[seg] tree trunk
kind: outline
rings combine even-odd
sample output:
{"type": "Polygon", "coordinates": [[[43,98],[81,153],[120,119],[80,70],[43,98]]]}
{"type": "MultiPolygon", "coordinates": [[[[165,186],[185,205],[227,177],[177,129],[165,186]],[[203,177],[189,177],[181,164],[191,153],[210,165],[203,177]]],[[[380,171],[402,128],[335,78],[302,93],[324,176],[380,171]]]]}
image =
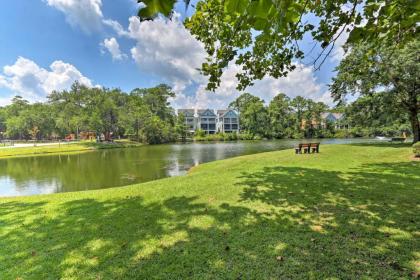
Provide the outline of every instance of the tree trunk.
{"type": "Polygon", "coordinates": [[[418,109],[416,105],[415,107],[411,108],[410,111],[410,120],[412,128],[413,134],[413,143],[420,141],[420,123],[418,117],[418,109]]]}
{"type": "Polygon", "coordinates": [[[418,115],[419,111],[418,94],[417,87],[415,87],[414,91],[409,94],[408,107],[410,116],[409,116],[412,128],[413,136],[413,143],[420,141],[420,125],[418,115]]]}

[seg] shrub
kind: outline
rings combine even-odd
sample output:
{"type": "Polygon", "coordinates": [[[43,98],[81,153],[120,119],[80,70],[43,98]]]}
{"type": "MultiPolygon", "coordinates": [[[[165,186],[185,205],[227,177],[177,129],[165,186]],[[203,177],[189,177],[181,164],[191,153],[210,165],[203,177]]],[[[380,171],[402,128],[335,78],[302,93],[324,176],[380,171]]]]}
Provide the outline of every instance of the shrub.
{"type": "Polygon", "coordinates": [[[348,138],[350,136],[347,130],[346,130],[340,129],[342,130],[337,130],[334,135],[335,138],[348,138]]]}
{"type": "Polygon", "coordinates": [[[413,144],[413,152],[415,156],[416,157],[420,157],[420,142],[415,142],[417,143],[413,144]]]}
{"type": "Polygon", "coordinates": [[[237,137],[239,140],[253,140],[254,138],[254,136],[252,134],[245,132],[238,134],[237,137]]]}
{"type": "Polygon", "coordinates": [[[195,135],[193,135],[199,138],[202,138],[206,136],[206,134],[204,130],[199,129],[195,131],[195,135]]]}

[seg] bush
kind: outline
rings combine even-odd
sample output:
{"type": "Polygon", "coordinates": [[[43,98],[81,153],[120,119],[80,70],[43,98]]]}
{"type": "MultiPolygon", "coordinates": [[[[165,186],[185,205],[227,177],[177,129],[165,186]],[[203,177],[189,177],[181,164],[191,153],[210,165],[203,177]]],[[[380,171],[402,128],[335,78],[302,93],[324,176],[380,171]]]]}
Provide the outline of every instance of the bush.
{"type": "Polygon", "coordinates": [[[413,152],[415,156],[416,157],[420,157],[420,142],[415,142],[417,143],[413,144],[413,152]]]}
{"type": "Polygon", "coordinates": [[[207,135],[206,134],[204,130],[198,129],[197,131],[196,129],[194,136],[199,138],[203,138],[207,135]]]}
{"type": "Polygon", "coordinates": [[[348,138],[350,136],[347,130],[343,129],[339,130],[337,130],[334,135],[335,138],[348,138]]]}
{"type": "Polygon", "coordinates": [[[240,140],[254,140],[254,136],[252,134],[245,132],[243,133],[241,133],[237,135],[237,138],[240,140]]]}
{"type": "Polygon", "coordinates": [[[227,141],[248,140],[258,140],[262,139],[258,136],[255,136],[249,133],[238,133],[240,134],[234,133],[224,133],[208,134],[208,135],[204,133],[204,136],[201,132],[197,133],[197,131],[193,139],[196,141],[227,141]]]}

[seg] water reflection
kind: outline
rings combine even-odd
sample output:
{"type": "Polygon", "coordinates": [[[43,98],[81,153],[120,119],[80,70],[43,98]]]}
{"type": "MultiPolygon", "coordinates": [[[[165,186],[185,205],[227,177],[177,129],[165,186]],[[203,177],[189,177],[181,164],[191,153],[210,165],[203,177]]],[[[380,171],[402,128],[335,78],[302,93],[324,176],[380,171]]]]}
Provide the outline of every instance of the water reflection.
{"type": "MultiPolygon", "coordinates": [[[[12,196],[41,194],[106,188],[144,182],[160,178],[185,174],[188,169],[201,163],[247,154],[291,148],[300,141],[294,140],[281,140],[277,141],[259,141],[180,144],[145,146],[137,148],[106,150],[80,154],[19,158],[0,160],[0,196],[12,196]]],[[[372,141],[359,139],[329,139],[320,141],[324,144],[372,141]]]]}

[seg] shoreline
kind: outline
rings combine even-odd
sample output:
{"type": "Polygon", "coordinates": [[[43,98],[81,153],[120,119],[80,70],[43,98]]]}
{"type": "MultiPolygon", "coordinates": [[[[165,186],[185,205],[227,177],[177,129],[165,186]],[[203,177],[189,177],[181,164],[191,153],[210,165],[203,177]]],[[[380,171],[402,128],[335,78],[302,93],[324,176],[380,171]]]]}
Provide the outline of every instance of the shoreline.
{"type": "Polygon", "coordinates": [[[85,142],[79,142],[75,143],[64,143],[48,145],[44,144],[40,144],[36,146],[6,147],[0,148],[0,160],[5,159],[40,156],[55,155],[80,154],[99,150],[108,149],[139,147],[144,146],[145,144],[134,142],[121,142],[107,143],[85,142]]]}

